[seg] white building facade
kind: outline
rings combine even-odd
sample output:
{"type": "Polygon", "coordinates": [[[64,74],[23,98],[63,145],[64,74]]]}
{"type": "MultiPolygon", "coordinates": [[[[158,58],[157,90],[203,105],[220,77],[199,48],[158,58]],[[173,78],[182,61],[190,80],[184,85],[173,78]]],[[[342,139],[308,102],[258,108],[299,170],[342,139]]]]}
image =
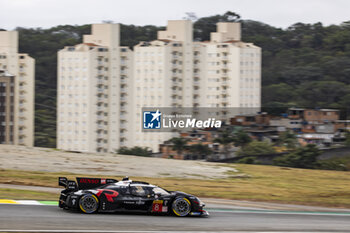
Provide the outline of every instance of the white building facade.
{"type": "MultiPolygon", "coordinates": [[[[22,53],[18,53],[18,31],[0,31],[0,70],[6,71],[12,76],[11,87],[11,98],[12,98],[10,111],[7,111],[7,114],[12,114],[6,118],[12,120],[0,122],[1,126],[6,126],[8,135],[10,135],[11,140],[0,141],[2,143],[18,145],[33,146],[34,144],[34,108],[35,78],[35,60],[27,54],[22,53]]],[[[2,92],[0,95],[5,98],[6,93],[2,92]]],[[[0,134],[4,134],[4,130],[0,130],[0,134]]],[[[1,84],[5,87],[6,81],[1,84]]],[[[0,114],[5,115],[5,111],[0,113],[0,114]]],[[[4,107],[8,106],[0,106],[0,108],[4,107]]]]}
{"type": "Polygon", "coordinates": [[[92,34],[84,36],[83,43],[75,46],[66,47],[58,52],[58,96],[57,145],[58,149],[89,152],[112,152],[122,146],[126,145],[130,130],[134,126],[129,126],[127,121],[130,107],[132,106],[132,96],[128,92],[132,84],[132,74],[130,70],[132,66],[132,53],[128,48],[119,46],[119,24],[94,24],[92,27],[92,34]]]}
{"type": "Polygon", "coordinates": [[[129,147],[138,146],[151,148],[154,152],[158,152],[158,145],[168,139],[177,135],[176,133],[155,132],[150,133],[142,132],[142,107],[149,107],[154,108],[165,107],[178,108],[182,107],[197,108],[205,107],[210,108],[216,115],[217,119],[228,119],[235,114],[239,114],[257,111],[261,104],[261,49],[250,43],[241,42],[241,31],[239,23],[218,23],[217,32],[211,33],[211,40],[207,42],[193,42],[192,22],[188,20],[175,20],[168,22],[167,30],[158,32],[157,40],[149,42],[141,42],[131,50],[127,48],[119,46],[119,24],[98,24],[92,26],[92,35],[84,36],[84,43],[71,47],[67,47],[60,51],[58,57],[58,125],[57,130],[58,148],[68,150],[95,152],[111,152],[123,146],[129,147]],[[234,114],[231,109],[241,109],[234,114]]]}

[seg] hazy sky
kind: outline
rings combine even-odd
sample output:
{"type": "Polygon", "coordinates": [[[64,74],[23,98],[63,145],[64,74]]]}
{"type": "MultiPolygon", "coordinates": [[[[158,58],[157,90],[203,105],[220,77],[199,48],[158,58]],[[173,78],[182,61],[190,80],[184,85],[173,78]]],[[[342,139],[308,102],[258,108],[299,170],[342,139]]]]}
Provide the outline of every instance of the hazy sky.
{"type": "Polygon", "coordinates": [[[25,27],[41,27],[46,28],[57,25],[68,24],[84,24],[99,23],[104,20],[111,20],[116,23],[143,25],[149,24],[158,25],[166,25],[166,20],[171,19],[181,19],[185,16],[185,12],[194,12],[199,17],[210,16],[216,14],[222,14],[229,10],[240,14],[243,19],[250,19],[260,21],[275,26],[285,28],[297,22],[310,23],[321,22],[326,25],[339,23],[350,20],[350,0],[0,0],[0,28],[11,30],[18,26],[25,27]]]}

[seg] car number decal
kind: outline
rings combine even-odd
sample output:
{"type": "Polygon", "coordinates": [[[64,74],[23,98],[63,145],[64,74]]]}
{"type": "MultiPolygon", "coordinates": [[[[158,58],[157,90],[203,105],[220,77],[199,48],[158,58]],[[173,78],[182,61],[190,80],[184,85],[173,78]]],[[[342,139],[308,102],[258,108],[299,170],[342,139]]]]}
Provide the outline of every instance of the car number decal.
{"type": "Polygon", "coordinates": [[[153,203],[152,208],[152,212],[162,212],[163,206],[163,200],[154,200],[153,203]]]}

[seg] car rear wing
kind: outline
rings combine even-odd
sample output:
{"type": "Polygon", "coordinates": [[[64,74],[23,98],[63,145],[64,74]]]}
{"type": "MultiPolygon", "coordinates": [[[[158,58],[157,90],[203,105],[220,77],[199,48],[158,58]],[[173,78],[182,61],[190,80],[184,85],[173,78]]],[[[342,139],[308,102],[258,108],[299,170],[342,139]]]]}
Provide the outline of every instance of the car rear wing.
{"type": "Polygon", "coordinates": [[[65,177],[59,177],[58,180],[58,185],[61,186],[65,187],[65,189],[70,190],[77,190],[78,188],[78,186],[76,182],[71,180],[69,180],[65,177]]]}
{"type": "Polygon", "coordinates": [[[73,190],[78,189],[89,189],[96,188],[104,184],[115,183],[119,181],[114,179],[92,178],[80,177],[76,177],[77,182],[69,180],[65,177],[60,177],[59,176],[58,181],[59,186],[62,186],[66,188],[67,189],[73,190]]]}

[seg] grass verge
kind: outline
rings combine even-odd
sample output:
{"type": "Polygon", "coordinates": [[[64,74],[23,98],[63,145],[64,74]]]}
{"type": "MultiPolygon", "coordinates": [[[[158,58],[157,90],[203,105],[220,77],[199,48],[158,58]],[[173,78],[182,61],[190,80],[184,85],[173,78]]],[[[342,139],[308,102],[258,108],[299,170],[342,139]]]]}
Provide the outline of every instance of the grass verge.
{"type": "Polygon", "coordinates": [[[38,200],[53,201],[57,201],[59,197],[59,195],[57,194],[44,192],[32,191],[26,190],[12,189],[4,188],[0,188],[0,199],[5,199],[24,200],[38,200]]]}
{"type": "MultiPolygon", "coordinates": [[[[237,173],[228,174],[229,178],[225,179],[210,180],[190,179],[164,178],[132,177],[133,180],[140,180],[149,182],[160,186],[170,190],[178,190],[204,197],[224,198],[230,199],[260,201],[299,204],[335,207],[350,207],[350,172],[318,170],[314,170],[287,168],[271,166],[236,164],[234,165],[224,164],[221,166],[231,166],[239,170],[244,176],[237,176],[237,173]]],[[[6,170],[0,170],[0,183],[57,187],[57,176],[66,176],[72,180],[77,176],[87,176],[94,177],[94,175],[63,173],[49,173],[28,171],[6,170]]],[[[34,195],[33,199],[40,199],[34,195]]],[[[99,177],[111,177],[109,176],[96,176],[99,177]]],[[[112,177],[118,179],[119,177],[112,177]]]]}

